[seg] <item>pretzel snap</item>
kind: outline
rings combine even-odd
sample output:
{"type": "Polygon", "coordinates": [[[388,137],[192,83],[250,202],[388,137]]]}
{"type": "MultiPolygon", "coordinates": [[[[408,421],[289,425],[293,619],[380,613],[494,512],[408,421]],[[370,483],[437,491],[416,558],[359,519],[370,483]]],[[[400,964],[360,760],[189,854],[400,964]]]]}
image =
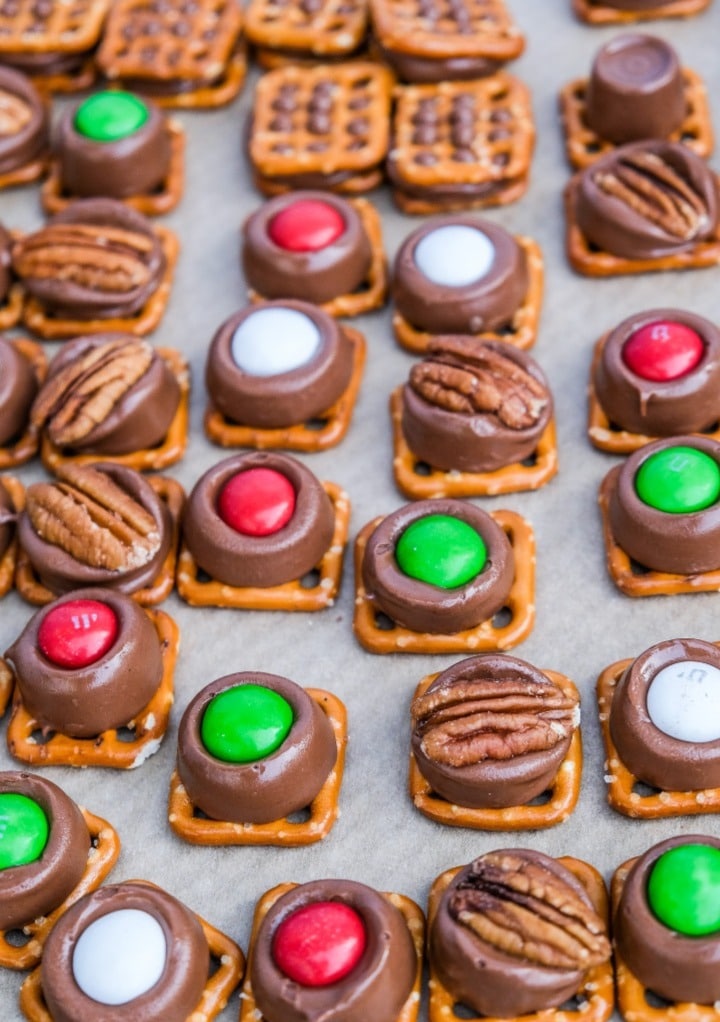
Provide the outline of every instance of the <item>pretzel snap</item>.
{"type": "Polygon", "coordinates": [[[418,0],[370,0],[373,33],[383,48],[410,55],[440,60],[462,57],[489,58],[498,62],[513,60],[523,52],[524,40],[503,0],[467,0],[460,4],[442,4],[437,16],[431,19],[426,16],[418,0]],[[458,16],[458,7],[465,16],[461,25],[458,16]]]}

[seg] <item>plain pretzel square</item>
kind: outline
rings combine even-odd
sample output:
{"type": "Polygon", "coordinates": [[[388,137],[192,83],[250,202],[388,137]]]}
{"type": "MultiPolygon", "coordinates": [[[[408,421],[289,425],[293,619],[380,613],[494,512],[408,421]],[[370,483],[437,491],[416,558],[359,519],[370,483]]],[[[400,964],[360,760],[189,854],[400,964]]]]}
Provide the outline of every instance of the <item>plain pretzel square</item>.
{"type": "Polygon", "coordinates": [[[364,41],[368,22],[368,0],[325,0],[312,4],[295,3],[285,4],[272,0],[251,0],[245,11],[245,33],[249,42],[259,49],[260,63],[267,67],[277,66],[271,58],[278,57],[287,61],[298,55],[315,61],[341,58],[349,55],[360,48],[364,41]]]}
{"type": "Polygon", "coordinates": [[[370,0],[371,23],[374,36],[383,48],[418,57],[442,60],[463,57],[485,58],[501,62],[512,60],[521,55],[525,41],[504,0],[466,0],[456,5],[448,3],[440,5],[439,17],[431,19],[427,18],[418,0],[370,0]],[[466,18],[460,26],[455,8],[460,8],[466,18]]]}

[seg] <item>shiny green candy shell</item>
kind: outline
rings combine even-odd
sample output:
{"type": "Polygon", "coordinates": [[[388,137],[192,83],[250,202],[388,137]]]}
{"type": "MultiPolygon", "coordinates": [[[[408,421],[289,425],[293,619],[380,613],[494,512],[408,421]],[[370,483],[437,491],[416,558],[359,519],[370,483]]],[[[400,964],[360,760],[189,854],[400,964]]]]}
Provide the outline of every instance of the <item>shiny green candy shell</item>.
{"type": "Polygon", "coordinates": [[[248,684],[231,688],[214,696],[204,712],[201,724],[201,738],[204,746],[210,754],[223,761],[237,763],[246,763],[256,761],[270,755],[280,746],[287,736],[293,723],[293,711],[287,700],[273,690],[259,685],[248,684]]]}
{"type": "Polygon", "coordinates": [[[138,97],[130,93],[118,91],[104,91],[91,96],[80,105],[75,118],[75,128],[77,132],[92,141],[101,142],[114,142],[125,138],[136,132],[148,121],[149,113],[146,104],[138,97]]]}
{"type": "Polygon", "coordinates": [[[481,572],[487,560],[487,549],[482,537],[467,523],[455,517],[443,515],[428,515],[415,521],[403,532],[396,546],[396,561],[401,571],[407,576],[444,589],[456,588],[466,584],[481,572]]]}
{"type": "Polygon", "coordinates": [[[659,857],[650,872],[647,894],[650,907],[657,918],[670,929],[686,936],[701,936],[720,932],[720,849],[705,844],[686,844],[672,848],[659,857]]]}
{"type": "Polygon", "coordinates": [[[41,807],[32,799],[20,793],[7,792],[0,794],[0,870],[32,863],[40,858],[46,846],[49,834],[49,826],[47,816],[41,807]]]}
{"type": "Polygon", "coordinates": [[[720,496],[720,468],[714,459],[702,451],[692,447],[676,446],[657,451],[644,461],[636,475],[635,484],[638,497],[647,505],[657,510],[674,514],[683,514],[704,510],[716,502],[720,496]]]}

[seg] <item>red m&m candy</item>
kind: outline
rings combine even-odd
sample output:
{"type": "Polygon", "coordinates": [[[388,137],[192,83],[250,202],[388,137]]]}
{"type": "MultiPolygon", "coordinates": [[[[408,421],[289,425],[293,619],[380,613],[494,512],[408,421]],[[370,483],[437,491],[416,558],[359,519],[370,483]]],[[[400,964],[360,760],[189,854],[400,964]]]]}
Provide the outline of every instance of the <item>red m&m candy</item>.
{"type": "Polygon", "coordinates": [[[667,320],[660,320],[643,326],[632,334],[623,346],[623,359],[628,368],[643,379],[656,382],[665,382],[680,378],[693,370],[699,363],[703,356],[705,347],[702,339],[698,333],[689,327],[679,322],[667,320]]]}
{"type": "Polygon", "coordinates": [[[95,600],[79,599],[66,602],[50,610],[43,619],[38,630],[38,644],[43,655],[55,665],[65,668],[81,668],[91,665],[107,653],[115,641],[118,633],[118,621],[115,612],[106,604],[95,600]]]}
{"type": "Polygon", "coordinates": [[[218,501],[218,513],[225,524],[244,535],[259,537],[271,535],[283,528],[291,519],[295,509],[295,490],[287,477],[276,470],[265,468],[253,468],[233,476],[222,489],[218,501]]]}
{"type": "Polygon", "coordinates": [[[344,233],[345,223],[341,214],[330,204],[319,200],[307,199],[298,201],[287,206],[271,219],[268,229],[271,240],[280,248],[294,252],[313,252],[324,248],[336,241],[344,233]]]}
{"type": "Polygon", "coordinates": [[[273,938],[272,954],[277,967],[290,979],[304,986],[317,987],[329,985],[347,976],[360,961],[366,945],[366,932],[362,919],[356,911],[342,902],[325,901],[311,903],[288,915],[279,926],[273,938]]]}

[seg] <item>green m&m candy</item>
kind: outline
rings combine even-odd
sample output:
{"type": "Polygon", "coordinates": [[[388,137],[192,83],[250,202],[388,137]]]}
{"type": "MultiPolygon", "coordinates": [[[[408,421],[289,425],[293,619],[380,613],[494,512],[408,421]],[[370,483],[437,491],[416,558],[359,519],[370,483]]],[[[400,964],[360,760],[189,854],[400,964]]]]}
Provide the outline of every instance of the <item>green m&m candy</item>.
{"type": "Polygon", "coordinates": [[[642,464],[636,475],[635,486],[638,497],[647,505],[657,510],[673,514],[684,514],[704,510],[716,502],[720,496],[720,468],[714,459],[699,449],[679,445],[662,449],[649,456],[642,464]]]}
{"type": "Polygon", "coordinates": [[[669,850],[660,856],[653,866],[649,876],[647,894],[649,905],[656,917],[668,928],[686,936],[702,936],[720,931],[720,849],[710,845],[695,843],[680,845],[669,850]]]}
{"type": "Polygon", "coordinates": [[[259,685],[250,684],[236,686],[219,693],[212,698],[204,712],[201,724],[201,739],[208,753],[226,762],[245,763],[256,761],[273,753],[287,737],[294,720],[293,710],[288,701],[272,689],[259,685]]]}
{"type": "Polygon", "coordinates": [[[148,107],[140,98],[130,93],[119,91],[104,91],[92,95],[81,104],[76,113],[74,125],[77,132],[93,142],[114,142],[125,138],[136,132],[147,122],[149,115],[148,107]]]}
{"type": "Polygon", "coordinates": [[[487,547],[478,532],[465,522],[455,517],[444,515],[428,515],[413,522],[402,534],[396,545],[395,556],[400,570],[407,576],[444,589],[451,589],[464,585],[481,572],[487,560],[487,547]]]}
{"type": "Polygon", "coordinates": [[[46,846],[49,834],[49,823],[44,810],[32,799],[22,794],[14,792],[0,793],[0,870],[32,863],[40,858],[46,846]]]}

